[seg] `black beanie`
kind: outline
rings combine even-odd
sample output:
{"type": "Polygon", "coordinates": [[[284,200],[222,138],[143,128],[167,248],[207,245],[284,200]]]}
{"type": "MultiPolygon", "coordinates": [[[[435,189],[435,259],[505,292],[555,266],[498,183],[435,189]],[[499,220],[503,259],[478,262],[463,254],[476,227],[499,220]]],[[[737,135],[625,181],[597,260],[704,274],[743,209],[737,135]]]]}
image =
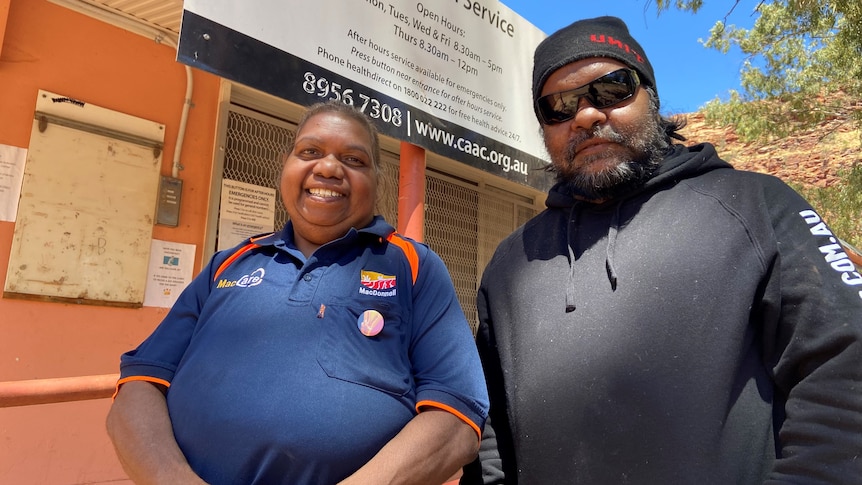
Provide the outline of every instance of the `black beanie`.
{"type": "Polygon", "coordinates": [[[653,69],[641,47],[635,39],[631,37],[625,23],[617,17],[604,16],[598,18],[579,20],[557,31],[542,41],[536,49],[534,56],[533,79],[533,101],[537,100],[547,79],[554,71],[568,64],[581,59],[593,57],[603,57],[615,59],[636,70],[643,84],[656,88],[653,69]]]}

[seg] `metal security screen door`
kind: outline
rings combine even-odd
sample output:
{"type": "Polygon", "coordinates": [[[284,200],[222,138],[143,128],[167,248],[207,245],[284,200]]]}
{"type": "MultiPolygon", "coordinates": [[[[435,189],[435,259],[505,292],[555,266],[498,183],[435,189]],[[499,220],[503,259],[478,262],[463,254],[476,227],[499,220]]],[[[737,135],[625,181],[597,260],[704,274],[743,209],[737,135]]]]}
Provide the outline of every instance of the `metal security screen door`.
{"type": "Polygon", "coordinates": [[[482,273],[500,241],[538,212],[532,199],[489,186],[482,187],[468,180],[452,177],[428,170],[426,180],[425,242],[439,254],[448,267],[462,308],[474,332],[478,325],[478,319],[475,299],[482,273]]]}
{"type": "Polygon", "coordinates": [[[236,106],[232,106],[228,115],[226,139],[224,145],[224,161],[223,178],[276,189],[278,196],[275,206],[275,231],[283,227],[287,220],[287,214],[280,199],[279,182],[282,164],[282,157],[288,147],[294,140],[295,126],[287,122],[236,106]]]}

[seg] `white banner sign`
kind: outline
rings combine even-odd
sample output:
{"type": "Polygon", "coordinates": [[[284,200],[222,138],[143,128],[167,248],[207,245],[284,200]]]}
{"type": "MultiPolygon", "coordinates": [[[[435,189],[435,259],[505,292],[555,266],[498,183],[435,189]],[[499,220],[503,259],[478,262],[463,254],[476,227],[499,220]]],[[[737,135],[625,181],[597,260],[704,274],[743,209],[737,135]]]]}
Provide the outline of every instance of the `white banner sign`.
{"type": "Polygon", "coordinates": [[[277,95],[300,93],[308,99],[339,99],[357,106],[391,130],[383,132],[433,149],[486,170],[524,178],[546,158],[531,100],[532,55],[545,34],[497,0],[416,1],[270,0],[186,0],[179,59],[277,95]],[[259,41],[261,45],[243,43],[237,33],[259,41]],[[278,52],[289,53],[305,63],[285,59],[278,52]]]}

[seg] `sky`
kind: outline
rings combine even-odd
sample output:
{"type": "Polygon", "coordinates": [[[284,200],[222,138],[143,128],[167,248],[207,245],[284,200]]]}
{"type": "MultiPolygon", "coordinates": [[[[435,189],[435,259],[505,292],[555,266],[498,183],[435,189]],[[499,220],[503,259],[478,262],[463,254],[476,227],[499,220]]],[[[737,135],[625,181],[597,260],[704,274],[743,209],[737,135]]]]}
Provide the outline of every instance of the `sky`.
{"type": "Polygon", "coordinates": [[[705,47],[698,39],[708,39],[711,27],[718,21],[727,17],[726,23],[749,29],[756,19],[753,9],[761,0],[740,0],[734,11],[728,12],[735,2],[731,0],[705,0],[703,8],[696,14],[671,9],[657,14],[654,0],[500,0],[505,5],[544,32],[550,34],[576,20],[606,15],[616,16],[624,20],[633,36],[642,47],[654,69],[663,114],[678,114],[694,112],[709,101],[717,97],[726,101],[732,88],[740,92],[739,74],[744,62],[744,55],[733,47],[727,54],[705,47]]]}

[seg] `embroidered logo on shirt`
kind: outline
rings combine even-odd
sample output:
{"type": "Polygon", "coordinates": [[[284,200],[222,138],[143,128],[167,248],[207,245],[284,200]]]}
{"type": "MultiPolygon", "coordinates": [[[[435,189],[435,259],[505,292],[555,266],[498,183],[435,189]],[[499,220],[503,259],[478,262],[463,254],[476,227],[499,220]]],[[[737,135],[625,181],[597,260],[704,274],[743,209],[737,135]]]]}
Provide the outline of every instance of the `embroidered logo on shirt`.
{"type": "Polygon", "coordinates": [[[244,288],[256,286],[262,283],[264,277],[265,271],[262,267],[249,274],[232,281],[227,279],[222,279],[218,281],[217,288],[241,287],[244,288]]]}
{"type": "Polygon", "coordinates": [[[360,294],[375,296],[390,297],[396,295],[396,277],[368,270],[361,270],[360,277],[361,286],[359,289],[360,294]]]}

